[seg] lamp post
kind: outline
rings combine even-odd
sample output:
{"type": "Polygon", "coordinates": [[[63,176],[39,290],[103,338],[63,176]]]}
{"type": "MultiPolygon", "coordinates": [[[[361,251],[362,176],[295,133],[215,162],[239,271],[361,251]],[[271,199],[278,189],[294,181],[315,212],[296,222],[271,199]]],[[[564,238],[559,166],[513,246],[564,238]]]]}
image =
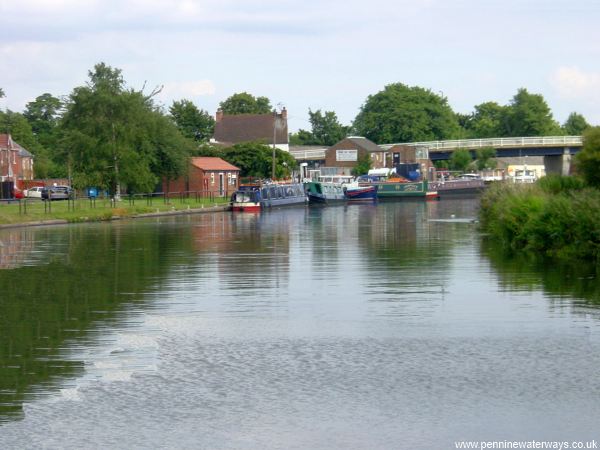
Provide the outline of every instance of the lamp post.
{"type": "Polygon", "coordinates": [[[276,156],[276,150],[275,152],[276,144],[276,132],[277,112],[275,108],[273,111],[273,134],[272,155],[272,176],[271,178],[273,182],[275,179],[276,156]]]}

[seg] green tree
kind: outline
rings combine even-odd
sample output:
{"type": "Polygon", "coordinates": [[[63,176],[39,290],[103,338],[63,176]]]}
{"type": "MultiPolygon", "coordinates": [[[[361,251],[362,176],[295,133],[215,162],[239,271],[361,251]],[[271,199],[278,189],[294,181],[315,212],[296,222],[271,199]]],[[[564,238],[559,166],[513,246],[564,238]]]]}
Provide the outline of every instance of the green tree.
{"type": "Polygon", "coordinates": [[[266,97],[255,97],[248,93],[244,92],[234,94],[224,101],[220,103],[220,110],[225,114],[235,115],[238,114],[266,114],[272,112],[273,109],[268,98],[266,97]]]}
{"type": "Polygon", "coordinates": [[[312,128],[312,134],[315,144],[329,146],[333,145],[347,136],[349,128],[344,126],[339,123],[337,116],[334,111],[326,111],[322,114],[320,110],[314,112],[309,109],[309,118],[312,128]]]}
{"type": "Polygon", "coordinates": [[[5,96],[5,94],[2,88],[0,88],[0,98],[6,97],[5,96]]]}
{"type": "Polygon", "coordinates": [[[494,159],[496,155],[496,150],[492,147],[484,147],[476,151],[476,164],[478,170],[491,169],[496,167],[496,162],[494,159]]]}
{"type": "Polygon", "coordinates": [[[468,136],[472,138],[489,138],[509,136],[509,107],[500,105],[495,102],[486,102],[479,105],[475,106],[475,112],[470,116],[466,127],[468,136]]]}
{"type": "Polygon", "coordinates": [[[371,158],[368,153],[366,153],[360,156],[359,156],[357,160],[357,164],[352,169],[351,173],[355,176],[363,175],[368,173],[372,166],[372,162],[371,158]]]}
{"type": "Polygon", "coordinates": [[[460,129],[456,115],[449,106],[445,97],[435,94],[431,90],[418,87],[410,87],[400,83],[396,83],[385,86],[384,90],[369,96],[355,119],[353,126],[356,133],[380,144],[384,143],[426,141],[445,139],[458,137],[460,129]]]}
{"type": "Polygon", "coordinates": [[[590,127],[583,133],[583,149],[575,156],[577,170],[581,173],[586,182],[591,186],[600,187],[600,127],[590,127]]]}
{"type": "Polygon", "coordinates": [[[198,142],[207,142],[212,137],[214,132],[215,120],[208,112],[198,109],[190,100],[185,100],[175,101],[169,109],[171,116],[181,133],[188,138],[198,142]]]}
{"type": "MultiPolygon", "coordinates": [[[[241,176],[250,177],[267,178],[271,178],[272,170],[272,162],[273,148],[262,143],[250,142],[232,145],[233,146],[223,150],[221,158],[240,168],[241,176]]],[[[275,172],[276,178],[287,178],[297,166],[297,162],[289,153],[275,148],[276,156],[276,168],[275,172]]]]}
{"type": "Polygon", "coordinates": [[[449,160],[449,169],[459,171],[463,172],[466,171],[469,166],[472,162],[472,158],[469,150],[465,149],[458,149],[453,151],[451,156],[449,160]]]}
{"type": "Polygon", "coordinates": [[[508,121],[508,135],[517,137],[526,136],[544,136],[561,134],[561,130],[559,124],[554,120],[550,109],[542,95],[529,93],[526,88],[521,88],[513,98],[509,106],[508,121]]]}
{"type": "Polygon", "coordinates": [[[25,110],[23,114],[30,124],[33,131],[37,137],[39,142],[46,148],[51,149],[56,143],[57,137],[58,123],[62,113],[63,104],[61,100],[48,93],[44,93],[32,102],[27,103],[25,110]]]}
{"type": "Polygon", "coordinates": [[[583,134],[590,126],[590,125],[586,120],[583,115],[579,114],[575,112],[572,112],[567,119],[563,125],[563,129],[566,134],[572,136],[578,136],[583,134]]]}
{"type": "Polygon", "coordinates": [[[119,197],[122,184],[135,193],[152,191],[161,176],[176,177],[183,169],[188,148],[186,142],[173,123],[165,119],[153,103],[152,94],[147,96],[143,92],[127,89],[120,70],[100,63],[89,74],[90,81],[86,85],[75,88],[70,96],[66,111],[61,124],[64,133],[63,146],[69,166],[72,170],[74,184],[79,187],[97,186],[107,190],[119,197]]]}
{"type": "Polygon", "coordinates": [[[299,129],[297,133],[290,133],[289,138],[289,145],[315,145],[315,139],[312,133],[303,129],[299,129]]]}

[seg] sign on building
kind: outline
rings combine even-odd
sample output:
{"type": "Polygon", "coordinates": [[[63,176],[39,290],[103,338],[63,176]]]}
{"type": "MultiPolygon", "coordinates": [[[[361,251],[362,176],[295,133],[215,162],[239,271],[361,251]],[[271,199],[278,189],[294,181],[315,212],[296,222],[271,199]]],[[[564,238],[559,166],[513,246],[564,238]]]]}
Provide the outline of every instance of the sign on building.
{"type": "Polygon", "coordinates": [[[355,149],[351,150],[336,150],[336,161],[357,161],[358,155],[358,151],[355,149]]]}

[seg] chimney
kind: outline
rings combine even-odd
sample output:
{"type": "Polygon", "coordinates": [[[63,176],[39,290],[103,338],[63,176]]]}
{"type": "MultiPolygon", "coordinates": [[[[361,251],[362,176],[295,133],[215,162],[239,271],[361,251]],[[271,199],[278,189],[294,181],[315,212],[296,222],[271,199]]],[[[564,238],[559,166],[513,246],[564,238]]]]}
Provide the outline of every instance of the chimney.
{"type": "Polygon", "coordinates": [[[215,120],[217,121],[215,122],[220,122],[222,120],[223,116],[223,112],[220,108],[218,111],[217,109],[215,120]]]}
{"type": "Polygon", "coordinates": [[[281,111],[281,117],[283,120],[287,120],[287,111],[285,107],[283,107],[281,111]]]}

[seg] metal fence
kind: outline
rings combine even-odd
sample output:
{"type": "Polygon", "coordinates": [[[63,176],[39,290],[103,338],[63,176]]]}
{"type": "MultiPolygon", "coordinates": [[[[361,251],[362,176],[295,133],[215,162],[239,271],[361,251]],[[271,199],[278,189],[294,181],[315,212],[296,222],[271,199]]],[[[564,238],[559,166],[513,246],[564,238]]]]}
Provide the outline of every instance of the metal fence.
{"type": "Polygon", "coordinates": [[[227,204],[234,191],[225,189],[222,193],[211,191],[180,191],[128,194],[121,196],[121,200],[111,197],[102,195],[95,197],[74,195],[67,199],[52,199],[28,198],[0,200],[0,208],[4,206],[17,205],[19,215],[25,215],[32,213],[40,213],[49,214],[58,208],[62,211],[72,211],[101,208],[108,208],[112,209],[124,206],[157,206],[159,210],[166,210],[165,206],[187,205],[188,207],[197,206],[227,204]]]}

